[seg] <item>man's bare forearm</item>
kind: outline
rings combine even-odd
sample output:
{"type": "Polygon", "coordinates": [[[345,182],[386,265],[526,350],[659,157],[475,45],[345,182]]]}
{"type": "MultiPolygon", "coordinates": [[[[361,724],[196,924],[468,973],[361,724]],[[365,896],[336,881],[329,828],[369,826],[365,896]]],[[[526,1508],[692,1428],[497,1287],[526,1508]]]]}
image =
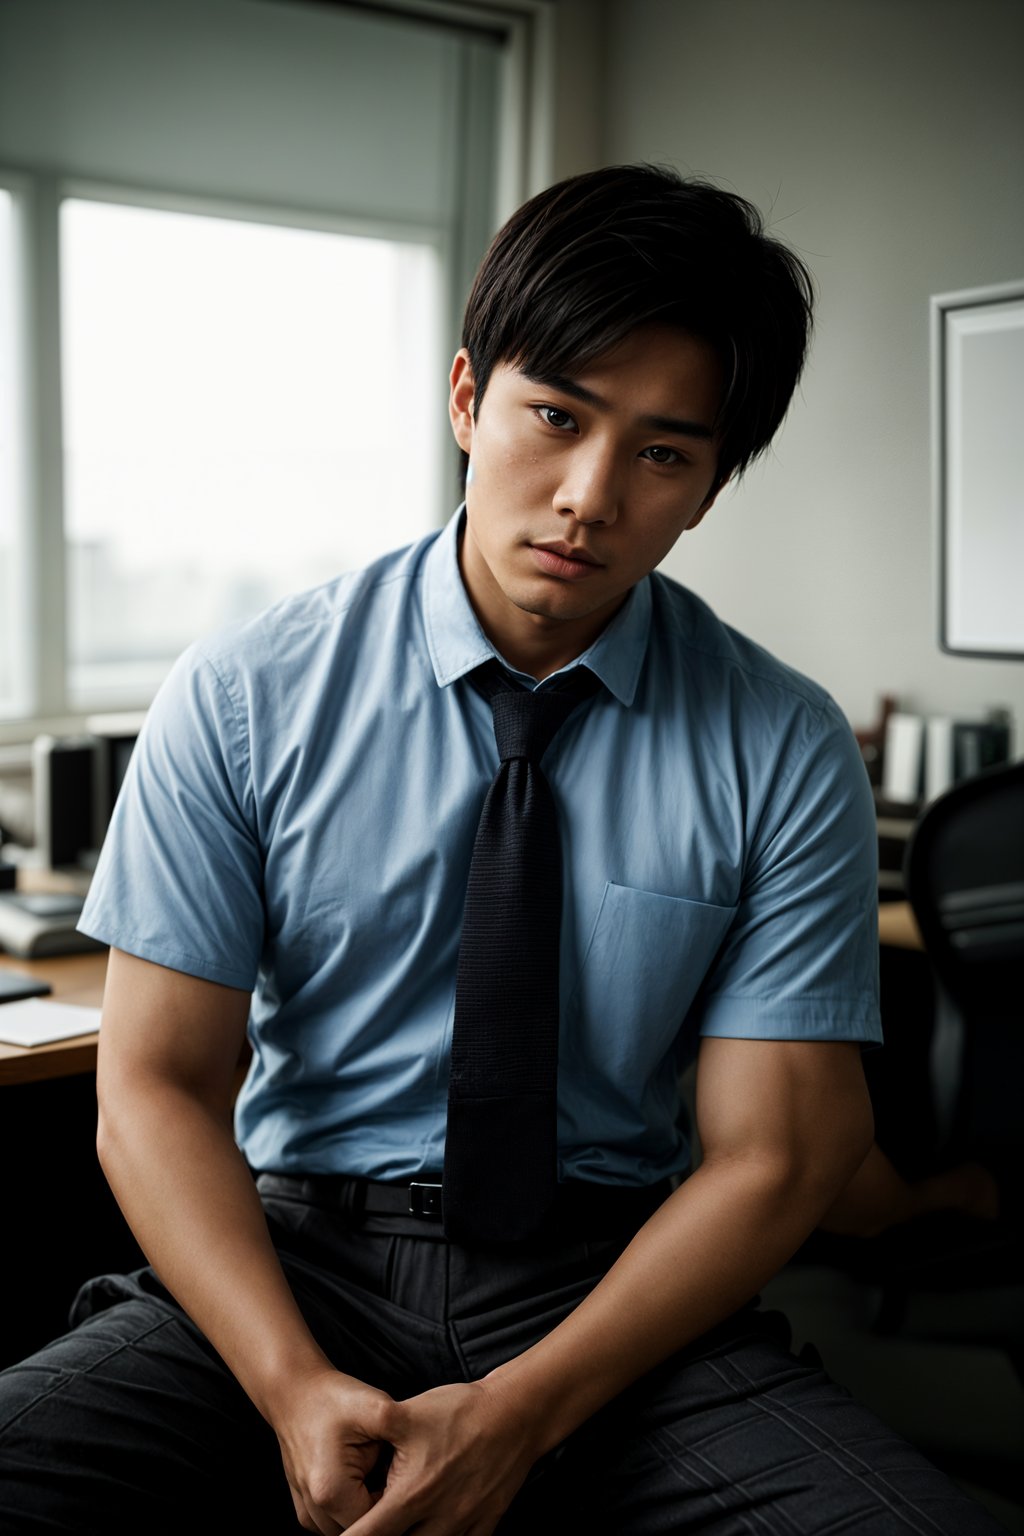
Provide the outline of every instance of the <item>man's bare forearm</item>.
{"type": "Polygon", "coordinates": [[[277,1395],[304,1369],[322,1368],[326,1362],[308,1329],[280,1268],[253,1180],[224,1118],[185,1088],[155,1081],[140,1083],[108,1104],[101,1115],[99,1149],[103,1170],[138,1241],[164,1283],[213,1344],[261,1412],[270,1418],[277,1395]]]}
{"type": "Polygon", "coordinates": [[[522,1403],[530,1403],[546,1425],[545,1449],[551,1448],[640,1377],[754,1297],[761,1286],[777,1272],[815,1227],[827,1198],[819,1186],[796,1183],[788,1173],[737,1162],[703,1166],[653,1215],[591,1294],[557,1329],[526,1353],[496,1370],[487,1380],[522,1403]]]}
{"type": "Polygon", "coordinates": [[[218,1351],[251,1400],[276,1431],[297,1517],[309,1530],[311,1513],[327,1503],[344,1527],[352,1524],[373,1504],[365,1481],[389,1432],[390,1396],[334,1368],[313,1338],[290,1289],[273,1246],[255,1185],[222,1113],[183,1085],[142,1079],[127,1097],[111,1094],[101,1119],[100,1152],[105,1173],[140,1243],[164,1283],[218,1351]]]}
{"type": "Polygon", "coordinates": [[[552,1446],[638,1378],[753,1298],[810,1234],[863,1161],[873,1138],[871,1109],[857,1047],[849,1043],[711,1038],[703,1040],[698,1061],[696,1114],[703,1159],[698,1169],[655,1213],[580,1307],[543,1341],[498,1372],[503,1388],[516,1390],[540,1405],[552,1446]]]}
{"type": "Polygon", "coordinates": [[[172,1294],[210,1340],[262,1413],[269,1417],[305,1375],[330,1368],[307,1327],[280,1267],[253,1180],[233,1136],[232,1109],[237,1066],[249,1009],[248,994],[157,965],[114,948],[109,957],[97,1071],[99,1118],[98,1150],[104,1173],[142,1248],[172,1294]]]}

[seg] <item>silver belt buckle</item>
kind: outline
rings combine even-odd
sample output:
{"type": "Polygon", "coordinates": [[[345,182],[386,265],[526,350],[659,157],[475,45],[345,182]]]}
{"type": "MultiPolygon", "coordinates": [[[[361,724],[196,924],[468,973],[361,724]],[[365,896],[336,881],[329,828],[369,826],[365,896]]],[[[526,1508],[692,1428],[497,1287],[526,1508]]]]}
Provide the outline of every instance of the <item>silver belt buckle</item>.
{"type": "Polygon", "coordinates": [[[440,1219],[442,1215],[442,1185],[433,1183],[411,1182],[409,1186],[409,1214],[428,1219],[440,1219]]]}

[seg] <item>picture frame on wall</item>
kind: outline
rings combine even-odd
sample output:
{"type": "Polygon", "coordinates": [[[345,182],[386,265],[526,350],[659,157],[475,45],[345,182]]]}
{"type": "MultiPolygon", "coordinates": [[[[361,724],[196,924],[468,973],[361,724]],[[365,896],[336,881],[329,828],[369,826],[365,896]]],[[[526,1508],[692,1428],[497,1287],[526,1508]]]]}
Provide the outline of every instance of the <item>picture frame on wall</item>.
{"type": "Polygon", "coordinates": [[[943,651],[954,655],[1012,659],[1024,659],[1024,280],[931,297],[932,443],[939,642],[943,651]]]}

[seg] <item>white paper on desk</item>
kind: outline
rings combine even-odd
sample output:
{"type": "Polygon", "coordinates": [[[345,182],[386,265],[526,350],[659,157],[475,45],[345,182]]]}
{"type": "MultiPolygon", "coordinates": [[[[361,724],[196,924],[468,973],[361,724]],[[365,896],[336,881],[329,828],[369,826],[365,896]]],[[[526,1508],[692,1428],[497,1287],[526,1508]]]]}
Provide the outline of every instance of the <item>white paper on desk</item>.
{"type": "Polygon", "coordinates": [[[99,1008],[68,1004],[38,999],[29,999],[0,1005],[0,1042],[27,1047],[53,1042],[95,1032],[99,1029],[101,1012],[99,1008]]]}

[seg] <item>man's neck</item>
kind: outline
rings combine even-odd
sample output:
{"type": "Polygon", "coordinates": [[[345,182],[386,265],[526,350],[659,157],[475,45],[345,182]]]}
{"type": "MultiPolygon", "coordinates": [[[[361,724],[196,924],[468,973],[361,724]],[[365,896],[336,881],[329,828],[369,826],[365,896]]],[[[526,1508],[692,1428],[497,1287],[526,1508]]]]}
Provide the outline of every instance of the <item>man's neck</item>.
{"type": "Polygon", "coordinates": [[[610,616],[598,616],[591,625],[568,625],[516,609],[506,623],[482,611],[467,588],[467,595],[482,629],[499,655],[508,665],[540,682],[575,661],[588,650],[610,621],[610,616]]]}

